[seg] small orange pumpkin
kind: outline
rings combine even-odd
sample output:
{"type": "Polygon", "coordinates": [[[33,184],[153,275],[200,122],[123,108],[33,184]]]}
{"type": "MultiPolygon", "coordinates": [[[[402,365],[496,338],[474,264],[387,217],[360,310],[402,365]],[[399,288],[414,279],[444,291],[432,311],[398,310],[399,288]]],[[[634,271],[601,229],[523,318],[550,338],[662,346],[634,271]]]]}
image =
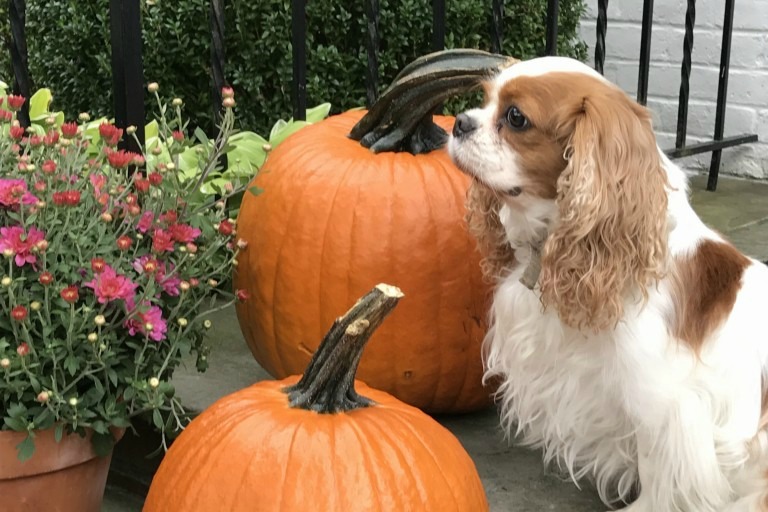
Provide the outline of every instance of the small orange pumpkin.
{"type": "Polygon", "coordinates": [[[350,512],[387,512],[428,511],[483,512],[489,510],[485,494],[474,464],[457,439],[447,430],[419,410],[355,380],[355,370],[370,335],[394,307],[402,294],[396,287],[379,284],[333,325],[301,378],[261,382],[219,400],[192,421],[167,452],[155,476],[143,512],[291,512],[295,511],[350,512]]]}
{"type": "Polygon", "coordinates": [[[431,115],[446,91],[457,93],[457,77],[461,89],[473,84],[491,68],[508,59],[479,52],[460,50],[425,57],[406,68],[370,111],[353,111],[332,117],[294,133],[272,153],[253,184],[265,191],[259,196],[245,193],[237,222],[238,236],[248,242],[248,249],[240,257],[234,285],[249,292],[252,299],[236,306],[241,329],[257,361],[273,376],[280,379],[304,369],[333,315],[375,282],[397,282],[408,297],[389,322],[377,335],[388,343],[373,343],[360,365],[360,378],[412,405],[432,413],[467,412],[489,405],[492,389],[482,386],[481,344],[485,333],[489,291],[480,271],[480,255],[464,221],[466,195],[470,180],[453,165],[442,144],[454,118],[431,115]]]}

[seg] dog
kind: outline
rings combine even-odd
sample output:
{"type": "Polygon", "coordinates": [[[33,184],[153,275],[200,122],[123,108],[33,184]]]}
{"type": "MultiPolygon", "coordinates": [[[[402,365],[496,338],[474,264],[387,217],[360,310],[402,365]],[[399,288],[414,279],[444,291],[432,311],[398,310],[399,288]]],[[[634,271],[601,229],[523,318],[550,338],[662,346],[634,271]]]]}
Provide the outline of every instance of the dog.
{"type": "Polygon", "coordinates": [[[557,465],[576,483],[591,479],[606,506],[633,512],[717,512],[768,511],[768,413],[768,267],[747,256],[702,222],[690,205],[687,175],[658,148],[649,111],[588,66],[570,58],[544,57],[515,63],[484,82],[485,105],[457,115],[447,146],[452,161],[474,180],[469,195],[469,224],[486,256],[484,272],[496,281],[484,347],[485,378],[497,380],[502,426],[523,444],[542,449],[545,463],[557,465]]]}

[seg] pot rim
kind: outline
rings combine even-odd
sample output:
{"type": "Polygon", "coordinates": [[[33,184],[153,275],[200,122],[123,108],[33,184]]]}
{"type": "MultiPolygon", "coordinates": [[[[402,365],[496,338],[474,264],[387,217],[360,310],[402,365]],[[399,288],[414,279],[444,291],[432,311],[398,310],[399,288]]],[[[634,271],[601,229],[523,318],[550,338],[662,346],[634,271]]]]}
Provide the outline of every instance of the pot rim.
{"type": "MultiPolygon", "coordinates": [[[[81,464],[97,457],[91,444],[92,430],[87,428],[84,436],[74,433],[64,433],[60,442],[55,441],[55,426],[47,430],[35,430],[35,452],[29,460],[23,462],[19,461],[16,448],[27,436],[27,432],[5,431],[0,431],[0,480],[10,480],[59,471],[74,466],[81,464]]],[[[126,429],[111,428],[116,443],[123,437],[126,429]]]]}

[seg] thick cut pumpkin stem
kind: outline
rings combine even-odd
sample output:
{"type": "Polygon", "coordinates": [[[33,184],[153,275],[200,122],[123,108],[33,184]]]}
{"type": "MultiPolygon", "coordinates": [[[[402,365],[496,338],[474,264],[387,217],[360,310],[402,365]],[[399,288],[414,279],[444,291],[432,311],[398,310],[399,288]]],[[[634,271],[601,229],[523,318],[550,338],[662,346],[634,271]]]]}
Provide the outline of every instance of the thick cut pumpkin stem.
{"type": "Polygon", "coordinates": [[[443,146],[448,138],[445,131],[432,122],[432,115],[436,108],[448,98],[470,91],[495,72],[517,61],[505,56],[469,49],[453,49],[432,53],[419,58],[404,68],[389,87],[351,131],[349,136],[374,152],[393,151],[405,151],[415,154],[430,152],[443,146]]]}
{"type": "Polygon", "coordinates": [[[322,341],[299,382],[292,386],[285,388],[291,407],[315,411],[321,413],[334,413],[345,412],[372,405],[370,400],[357,394],[354,388],[355,375],[365,346],[375,330],[394,308],[403,295],[398,288],[384,284],[379,284],[357,302],[345,315],[337,319],[322,341]]]}

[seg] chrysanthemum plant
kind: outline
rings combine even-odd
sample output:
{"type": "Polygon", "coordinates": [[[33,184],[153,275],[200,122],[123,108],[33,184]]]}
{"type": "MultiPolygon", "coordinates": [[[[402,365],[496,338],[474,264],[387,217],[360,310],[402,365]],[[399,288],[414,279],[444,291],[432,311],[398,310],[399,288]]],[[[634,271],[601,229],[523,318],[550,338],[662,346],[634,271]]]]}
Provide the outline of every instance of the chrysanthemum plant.
{"type": "Polygon", "coordinates": [[[107,453],[112,446],[114,429],[129,428],[136,417],[149,417],[164,437],[183,428],[187,417],[169,379],[183,360],[196,361],[197,370],[204,371],[209,348],[205,338],[214,312],[246,296],[241,292],[231,292],[222,286],[246,244],[236,238],[234,221],[225,217],[226,199],[193,208],[184,203],[215,169],[233,131],[233,92],[226,89],[219,134],[198,148],[198,179],[178,179],[179,155],[195,141],[187,136],[180,102],[164,103],[157,94],[160,110],[157,136],[168,150],[164,155],[136,154],[116,148],[123,137],[136,137],[130,128],[124,132],[110,123],[100,124],[98,138],[84,136],[89,117],[82,113],[76,122],[60,123],[52,116],[43,134],[20,127],[15,117],[25,98],[10,95],[0,105],[0,405],[1,429],[29,433],[18,449],[21,460],[33,455],[35,432],[53,428],[57,438],[71,432],[83,434],[90,429],[96,452],[107,453]]]}

